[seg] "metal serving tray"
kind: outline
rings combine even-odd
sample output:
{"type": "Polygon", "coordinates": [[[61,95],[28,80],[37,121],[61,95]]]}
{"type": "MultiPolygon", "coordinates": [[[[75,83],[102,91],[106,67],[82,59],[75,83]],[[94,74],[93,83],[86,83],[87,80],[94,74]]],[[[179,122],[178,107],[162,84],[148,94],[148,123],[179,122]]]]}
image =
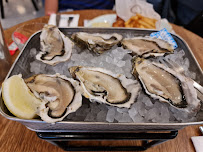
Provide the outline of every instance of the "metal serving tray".
{"type": "MultiPolygon", "coordinates": [[[[165,130],[176,130],[181,129],[186,126],[191,125],[203,124],[203,121],[196,122],[180,123],[118,123],[96,122],[88,122],[66,121],[58,122],[54,124],[47,123],[41,120],[37,119],[27,120],[18,118],[12,115],[5,106],[1,96],[0,101],[0,113],[8,119],[20,122],[28,128],[28,129],[39,132],[66,132],[71,131],[90,132],[111,131],[109,132],[124,131],[134,131],[165,130]]],[[[36,59],[29,56],[29,50],[32,48],[36,48],[39,52],[40,46],[40,40],[39,38],[41,31],[40,31],[31,36],[31,37],[27,42],[23,49],[16,60],[7,76],[7,78],[13,75],[17,74],[22,73],[24,78],[30,77],[32,75],[29,71],[30,65],[29,63],[36,59]]],[[[118,33],[126,37],[127,35],[134,36],[144,36],[148,35],[153,32],[157,32],[154,30],[142,30],[138,29],[114,28],[61,28],[60,30],[66,35],[70,36],[72,33],[77,32],[100,33],[118,33]]],[[[201,69],[192,52],[186,43],[179,37],[175,35],[172,35],[178,45],[178,49],[184,49],[186,56],[190,61],[191,65],[189,69],[197,74],[196,81],[203,85],[203,74],[201,69]]]]}

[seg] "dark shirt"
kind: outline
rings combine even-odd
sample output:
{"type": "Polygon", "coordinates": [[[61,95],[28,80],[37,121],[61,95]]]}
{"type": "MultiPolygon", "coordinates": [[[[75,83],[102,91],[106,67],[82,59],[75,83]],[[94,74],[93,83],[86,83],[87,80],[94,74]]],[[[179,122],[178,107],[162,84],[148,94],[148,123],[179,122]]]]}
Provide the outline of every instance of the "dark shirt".
{"type": "Polygon", "coordinates": [[[115,0],[59,0],[59,11],[69,9],[79,10],[84,9],[112,9],[115,3],[115,0]]]}
{"type": "Polygon", "coordinates": [[[203,11],[203,0],[148,0],[146,1],[152,4],[156,12],[158,12],[161,16],[162,18],[166,18],[171,22],[180,25],[186,25],[190,23],[195,17],[203,11]]]}

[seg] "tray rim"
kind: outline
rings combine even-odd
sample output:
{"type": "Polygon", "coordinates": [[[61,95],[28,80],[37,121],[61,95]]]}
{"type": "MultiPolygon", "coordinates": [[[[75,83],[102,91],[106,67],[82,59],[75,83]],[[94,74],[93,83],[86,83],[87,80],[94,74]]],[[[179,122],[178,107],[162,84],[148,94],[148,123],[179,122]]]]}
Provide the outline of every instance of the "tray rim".
{"type": "MultiPolygon", "coordinates": [[[[139,126],[147,125],[154,126],[179,126],[183,127],[191,125],[198,125],[203,124],[203,121],[193,122],[174,123],[141,123],[127,122],[123,123],[119,122],[120,123],[99,122],[88,122],[82,121],[84,122],[78,121],[60,121],[62,122],[57,122],[53,124],[70,124],[93,125],[95,124],[100,125],[120,125],[139,126]]],[[[9,115],[3,112],[1,106],[0,108],[0,114],[6,118],[10,120],[11,120],[23,123],[35,123],[50,124],[46,122],[38,119],[23,119],[12,116],[9,115]]],[[[69,27],[65,28],[58,28],[61,29],[104,29],[102,30],[107,29],[113,30],[115,29],[120,30],[118,29],[131,30],[150,31],[158,31],[160,30],[152,29],[146,29],[134,28],[116,27],[103,28],[91,27],[69,27]]],[[[7,75],[4,80],[6,80],[10,75],[16,63],[22,54],[25,48],[29,42],[34,36],[42,31],[43,30],[39,30],[32,35],[30,37],[26,42],[19,54],[16,58],[11,67],[7,75]]],[[[175,36],[181,40],[186,46],[190,52],[199,69],[203,76],[203,71],[194,55],[189,46],[183,38],[176,34],[174,34],[170,33],[170,34],[175,36]]],[[[25,126],[31,130],[36,131],[35,129],[25,126]]],[[[0,95],[2,92],[2,87],[0,90],[0,95]]]]}

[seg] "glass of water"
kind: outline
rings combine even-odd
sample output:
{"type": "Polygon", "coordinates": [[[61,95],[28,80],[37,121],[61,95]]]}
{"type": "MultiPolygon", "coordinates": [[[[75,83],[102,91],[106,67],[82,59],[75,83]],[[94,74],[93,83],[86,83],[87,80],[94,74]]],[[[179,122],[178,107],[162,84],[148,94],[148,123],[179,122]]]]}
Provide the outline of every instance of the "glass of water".
{"type": "Polygon", "coordinates": [[[0,81],[2,81],[4,79],[8,72],[10,68],[12,63],[11,62],[11,57],[7,46],[5,42],[3,28],[2,30],[1,22],[0,24],[0,81]]]}

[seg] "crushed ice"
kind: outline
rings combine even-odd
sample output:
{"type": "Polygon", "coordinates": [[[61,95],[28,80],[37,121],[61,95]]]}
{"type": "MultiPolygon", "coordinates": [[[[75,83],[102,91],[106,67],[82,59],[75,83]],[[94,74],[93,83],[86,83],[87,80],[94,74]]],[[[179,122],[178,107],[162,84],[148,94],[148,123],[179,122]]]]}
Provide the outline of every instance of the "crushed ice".
{"type": "MultiPolygon", "coordinates": [[[[95,103],[91,103],[85,100],[80,108],[74,113],[69,114],[65,120],[78,121],[101,122],[159,122],[163,123],[172,122],[185,122],[196,121],[196,117],[191,117],[184,113],[180,112],[167,104],[168,103],[162,103],[156,100],[150,99],[142,90],[139,96],[138,95],[137,101],[132,105],[130,109],[124,108],[119,108],[103,104],[95,103]]],[[[121,47],[115,47],[99,56],[92,54],[89,50],[85,50],[81,51],[79,48],[75,47],[72,53],[71,59],[69,61],[57,64],[58,65],[52,66],[48,65],[36,60],[30,63],[30,71],[33,75],[41,73],[52,74],[58,73],[66,75],[67,77],[71,77],[68,68],[72,66],[82,66],[99,67],[104,68],[118,74],[124,74],[128,78],[135,79],[131,73],[132,67],[131,62],[132,56],[127,53],[132,53],[128,50],[125,50],[121,47]]],[[[180,65],[188,72],[184,73],[194,79],[196,77],[195,73],[187,70],[189,66],[189,60],[185,56],[185,52],[182,50],[176,50],[174,54],[166,56],[180,65]]],[[[34,48],[30,50],[30,56],[34,58],[37,52],[34,48]]],[[[164,59],[161,57],[153,60],[158,61],[164,59]]]]}

